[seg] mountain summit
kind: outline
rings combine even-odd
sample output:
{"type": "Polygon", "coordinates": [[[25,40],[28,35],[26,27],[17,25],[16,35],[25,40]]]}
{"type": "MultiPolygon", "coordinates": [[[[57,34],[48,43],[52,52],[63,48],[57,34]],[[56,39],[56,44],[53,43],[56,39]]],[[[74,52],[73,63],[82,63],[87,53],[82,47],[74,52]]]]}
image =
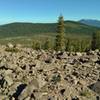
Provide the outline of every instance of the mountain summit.
{"type": "Polygon", "coordinates": [[[79,21],[79,22],[84,24],[93,26],[100,27],[100,20],[87,19],[83,19],[79,21]]]}

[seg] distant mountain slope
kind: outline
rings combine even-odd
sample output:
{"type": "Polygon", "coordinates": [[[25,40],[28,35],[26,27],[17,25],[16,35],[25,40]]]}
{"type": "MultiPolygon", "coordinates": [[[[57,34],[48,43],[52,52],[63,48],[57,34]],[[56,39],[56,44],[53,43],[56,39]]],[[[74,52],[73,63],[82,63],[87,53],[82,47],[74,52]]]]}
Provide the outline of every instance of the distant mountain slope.
{"type": "Polygon", "coordinates": [[[86,19],[81,19],[83,20],[78,21],[84,24],[93,26],[100,27],[100,21],[98,20],[86,19]]]}
{"type": "MultiPolygon", "coordinates": [[[[39,34],[39,35],[43,34],[50,35],[55,35],[56,31],[57,24],[55,23],[10,23],[12,24],[1,25],[0,28],[0,37],[10,37],[25,36],[31,36],[39,34]]],[[[86,35],[90,35],[95,31],[100,30],[100,28],[94,27],[79,23],[80,22],[69,21],[65,21],[65,30],[66,34],[71,34],[86,35]]]]}

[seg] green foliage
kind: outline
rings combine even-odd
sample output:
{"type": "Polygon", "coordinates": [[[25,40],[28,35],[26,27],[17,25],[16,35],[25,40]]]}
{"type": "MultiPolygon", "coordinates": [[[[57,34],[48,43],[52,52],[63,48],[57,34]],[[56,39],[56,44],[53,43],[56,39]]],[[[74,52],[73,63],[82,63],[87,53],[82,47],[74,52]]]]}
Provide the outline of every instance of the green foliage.
{"type": "Polygon", "coordinates": [[[36,50],[40,50],[41,49],[41,45],[40,41],[33,41],[33,43],[32,48],[36,50]]]}
{"type": "MultiPolygon", "coordinates": [[[[91,38],[73,38],[69,37],[71,38],[65,38],[65,50],[69,52],[83,52],[87,50],[90,50],[91,46],[91,38]]],[[[54,42],[52,38],[52,40],[48,38],[44,38],[43,40],[39,40],[35,41],[36,40],[33,41],[32,48],[37,50],[42,49],[47,50],[51,50],[55,49],[54,47],[55,43],[55,40],[54,42]]]]}
{"type": "Polygon", "coordinates": [[[93,50],[98,49],[100,49],[100,31],[99,31],[95,33],[93,33],[92,40],[91,47],[93,50]]]}
{"type": "MultiPolygon", "coordinates": [[[[64,21],[63,16],[60,16],[57,24],[55,23],[47,23],[43,24],[37,23],[36,24],[32,23],[14,23],[0,26],[0,34],[1,39],[0,40],[0,44],[8,44],[6,43],[11,42],[15,44],[17,44],[18,43],[23,45],[29,47],[31,46],[32,48],[37,50],[39,49],[43,49],[47,50],[53,48],[51,49],[61,50],[72,51],[77,52],[78,51],[82,52],[89,49],[100,49],[100,32],[94,33],[93,36],[92,35],[93,32],[100,30],[100,28],[94,27],[79,23],[80,22],[68,21],[64,21]],[[46,40],[44,39],[48,37],[51,39],[47,39],[46,40]],[[91,41],[91,35],[92,37],[92,42],[91,41]],[[33,44],[32,42],[33,40],[33,44]],[[5,38],[2,38],[3,37],[5,38]]],[[[9,49],[6,51],[12,51],[16,52],[18,50],[9,50],[9,49]]]]}
{"type": "Polygon", "coordinates": [[[91,97],[91,92],[87,89],[86,89],[80,92],[81,97],[82,96],[87,97],[91,97]]]}
{"type": "Polygon", "coordinates": [[[66,45],[66,49],[64,50],[71,52],[82,52],[88,50],[86,49],[91,47],[90,46],[91,42],[90,44],[91,40],[87,39],[80,39],[82,38],[70,39],[72,38],[68,39],[70,38],[66,39],[66,43],[65,41],[66,45]]]}
{"type": "Polygon", "coordinates": [[[50,40],[50,39],[47,38],[44,44],[44,49],[46,50],[50,50],[52,47],[50,40]]]}
{"type": "Polygon", "coordinates": [[[41,45],[40,42],[37,41],[35,45],[35,49],[37,50],[41,49],[41,45]]]}
{"type": "Polygon", "coordinates": [[[59,74],[55,74],[55,76],[54,74],[51,81],[55,84],[61,81],[61,76],[59,74]]]}
{"type": "Polygon", "coordinates": [[[73,42],[71,39],[66,39],[66,46],[65,44],[66,48],[65,50],[70,52],[75,51],[76,48],[75,47],[76,44],[75,43],[76,41],[73,42]]]}
{"type": "Polygon", "coordinates": [[[70,44],[70,40],[68,39],[66,39],[65,44],[65,50],[68,51],[69,51],[70,44]]]}
{"type": "MultiPolygon", "coordinates": [[[[45,24],[39,23],[10,23],[12,24],[1,25],[0,28],[0,35],[1,39],[3,37],[13,37],[26,36],[30,37],[34,35],[39,35],[43,34],[44,35],[46,34],[51,36],[55,36],[57,34],[53,34],[56,33],[56,29],[57,25],[56,23],[43,23],[45,24]]],[[[85,35],[89,36],[92,35],[93,32],[100,30],[100,28],[89,26],[78,22],[72,21],[66,21],[64,22],[65,24],[65,34],[78,35],[85,35]]]]}
{"type": "Polygon", "coordinates": [[[5,51],[10,52],[14,52],[15,53],[19,52],[19,49],[15,48],[6,48],[5,51]]]}
{"type": "Polygon", "coordinates": [[[32,47],[34,50],[35,48],[35,42],[33,40],[32,47]]]}
{"type": "Polygon", "coordinates": [[[65,34],[64,21],[63,16],[60,16],[58,21],[57,32],[58,33],[56,37],[55,44],[55,48],[57,51],[62,50],[60,51],[65,50],[65,36],[64,32],[65,34]]]}

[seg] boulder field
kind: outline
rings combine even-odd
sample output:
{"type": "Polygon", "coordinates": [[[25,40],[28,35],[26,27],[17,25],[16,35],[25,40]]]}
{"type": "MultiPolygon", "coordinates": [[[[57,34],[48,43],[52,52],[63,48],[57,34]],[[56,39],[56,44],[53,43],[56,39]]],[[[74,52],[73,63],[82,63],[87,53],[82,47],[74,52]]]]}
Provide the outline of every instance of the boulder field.
{"type": "Polygon", "coordinates": [[[9,46],[0,46],[0,100],[100,100],[100,52],[99,50],[84,52],[63,52],[59,51],[59,52],[54,51],[34,50],[31,48],[22,48],[21,46],[15,47],[14,46],[10,44],[9,46]]]}

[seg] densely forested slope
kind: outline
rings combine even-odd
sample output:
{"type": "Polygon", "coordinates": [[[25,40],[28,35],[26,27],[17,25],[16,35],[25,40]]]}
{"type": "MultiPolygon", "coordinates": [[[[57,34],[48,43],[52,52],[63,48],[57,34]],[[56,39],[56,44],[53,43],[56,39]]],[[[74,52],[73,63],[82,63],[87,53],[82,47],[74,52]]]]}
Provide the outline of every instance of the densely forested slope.
{"type": "MultiPolygon", "coordinates": [[[[55,23],[10,23],[12,24],[1,25],[0,28],[0,37],[9,37],[24,36],[31,36],[39,34],[39,35],[43,34],[46,35],[44,34],[51,35],[55,35],[56,31],[56,28],[57,24],[55,23]]],[[[94,27],[79,23],[80,22],[69,21],[65,21],[65,28],[66,34],[71,34],[86,35],[90,35],[95,31],[100,30],[100,28],[94,27]]]]}

